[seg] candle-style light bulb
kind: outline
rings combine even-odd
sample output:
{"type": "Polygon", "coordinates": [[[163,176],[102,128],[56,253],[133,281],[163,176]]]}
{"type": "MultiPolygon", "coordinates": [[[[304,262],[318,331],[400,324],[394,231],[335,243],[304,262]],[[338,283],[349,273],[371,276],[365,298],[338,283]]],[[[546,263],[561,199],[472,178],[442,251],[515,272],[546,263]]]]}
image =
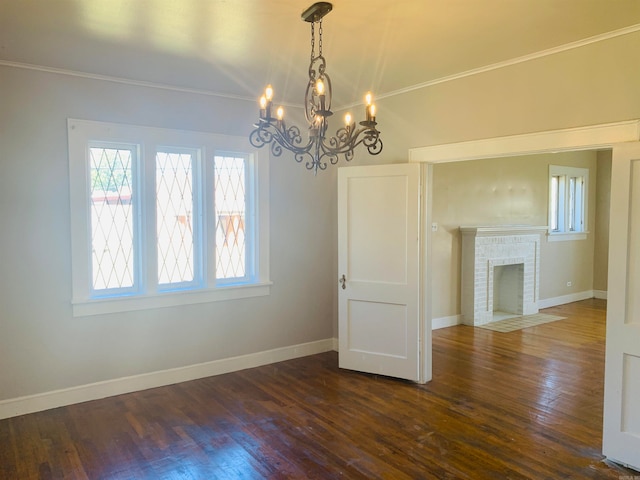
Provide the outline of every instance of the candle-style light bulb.
{"type": "Polygon", "coordinates": [[[372,103],[372,97],[373,99],[371,92],[367,92],[365,96],[365,117],[367,122],[372,121],[372,117],[373,115],[371,111],[372,103]]]}
{"type": "Polygon", "coordinates": [[[271,85],[268,85],[265,90],[265,94],[266,100],[270,102],[273,98],[274,91],[271,85]]]}
{"type": "Polygon", "coordinates": [[[376,109],[376,108],[375,104],[373,104],[369,106],[371,121],[375,121],[376,109]]]}
{"type": "Polygon", "coordinates": [[[259,100],[260,110],[260,118],[262,119],[266,119],[268,115],[267,114],[267,103],[268,103],[266,98],[263,94],[263,96],[261,96],[259,100]]]}
{"type": "Polygon", "coordinates": [[[352,122],[352,118],[350,113],[347,113],[344,118],[346,126],[350,126],[352,122]]]}
{"type": "Polygon", "coordinates": [[[319,97],[320,105],[319,109],[324,112],[326,107],[325,100],[325,86],[322,80],[318,79],[316,83],[316,91],[319,97]]]}
{"type": "Polygon", "coordinates": [[[282,120],[284,116],[284,110],[282,106],[278,107],[276,114],[278,120],[282,121],[282,120]]]}

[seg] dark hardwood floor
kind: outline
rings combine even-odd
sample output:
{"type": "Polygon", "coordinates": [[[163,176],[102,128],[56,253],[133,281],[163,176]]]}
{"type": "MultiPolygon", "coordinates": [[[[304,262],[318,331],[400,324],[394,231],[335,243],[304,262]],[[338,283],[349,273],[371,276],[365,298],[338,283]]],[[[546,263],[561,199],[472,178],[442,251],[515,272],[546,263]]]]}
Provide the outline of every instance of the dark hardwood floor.
{"type": "Polygon", "coordinates": [[[90,402],[0,421],[0,479],[247,479],[251,478],[526,479],[618,479],[640,474],[603,461],[601,453],[605,301],[590,300],[544,310],[568,319],[506,334],[459,325],[433,332],[433,382],[423,385],[337,369],[337,353],[331,352],[248,370],[90,402]]]}

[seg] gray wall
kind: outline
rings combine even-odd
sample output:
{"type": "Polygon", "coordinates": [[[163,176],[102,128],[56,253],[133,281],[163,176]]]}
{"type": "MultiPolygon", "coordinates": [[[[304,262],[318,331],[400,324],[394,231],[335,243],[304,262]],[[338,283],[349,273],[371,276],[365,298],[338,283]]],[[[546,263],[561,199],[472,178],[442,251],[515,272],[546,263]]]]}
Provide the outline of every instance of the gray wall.
{"type": "Polygon", "coordinates": [[[334,318],[332,273],[334,254],[328,232],[333,230],[335,203],[325,195],[332,187],[332,176],[313,176],[289,157],[273,158],[270,164],[271,220],[271,276],[274,283],[271,296],[117,314],[73,318],[71,307],[71,268],[69,187],[66,124],[67,117],[247,136],[257,114],[255,103],[122,84],[16,68],[0,67],[0,228],[0,400],[148,372],[189,365],[333,337],[332,322],[334,318]]]}

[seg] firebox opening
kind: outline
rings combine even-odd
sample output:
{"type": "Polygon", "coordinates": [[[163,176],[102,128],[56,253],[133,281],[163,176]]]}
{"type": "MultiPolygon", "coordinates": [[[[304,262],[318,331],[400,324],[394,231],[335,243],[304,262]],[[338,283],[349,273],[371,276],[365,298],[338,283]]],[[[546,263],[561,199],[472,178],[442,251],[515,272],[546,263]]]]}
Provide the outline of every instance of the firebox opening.
{"type": "Polygon", "coordinates": [[[494,266],[493,277],[493,317],[492,321],[496,321],[523,315],[524,279],[524,263],[519,264],[499,265],[494,266]]]}

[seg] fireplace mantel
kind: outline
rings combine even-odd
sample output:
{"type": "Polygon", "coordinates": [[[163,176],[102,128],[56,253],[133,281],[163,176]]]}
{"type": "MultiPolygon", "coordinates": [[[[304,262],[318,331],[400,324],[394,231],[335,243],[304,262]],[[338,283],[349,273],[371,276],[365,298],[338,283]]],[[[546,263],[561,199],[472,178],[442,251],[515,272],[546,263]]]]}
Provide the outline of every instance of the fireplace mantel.
{"type": "Polygon", "coordinates": [[[462,234],[465,235],[485,236],[504,235],[512,235],[548,232],[548,226],[518,225],[494,225],[492,226],[463,226],[459,227],[462,234]]]}
{"type": "Polygon", "coordinates": [[[462,240],[462,304],[463,322],[468,325],[481,325],[494,321],[494,306],[498,307],[498,300],[494,298],[494,292],[498,285],[495,269],[513,265],[521,265],[520,269],[510,275],[509,289],[511,298],[508,302],[511,306],[508,312],[515,316],[538,313],[538,308],[541,235],[548,230],[548,226],[518,225],[493,225],[491,226],[461,226],[462,240]]]}

